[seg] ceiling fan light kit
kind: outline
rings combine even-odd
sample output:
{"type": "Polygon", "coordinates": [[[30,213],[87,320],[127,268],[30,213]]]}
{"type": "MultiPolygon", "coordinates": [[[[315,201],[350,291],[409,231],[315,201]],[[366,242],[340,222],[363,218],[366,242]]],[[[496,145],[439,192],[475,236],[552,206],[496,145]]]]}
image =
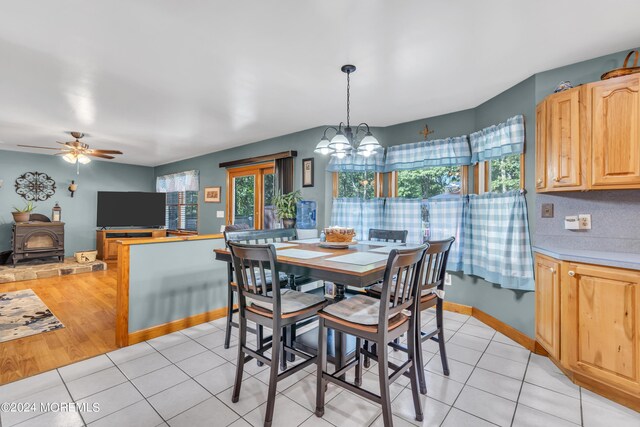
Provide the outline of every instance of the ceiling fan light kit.
{"type": "Polygon", "coordinates": [[[355,150],[355,154],[367,157],[383,149],[376,138],[373,136],[367,123],[361,123],[353,130],[350,124],[350,75],[357,70],[354,65],[345,65],[340,68],[347,76],[347,123],[341,122],[338,127],[330,127],[326,128],[320,141],[313,152],[323,155],[329,155],[341,159],[352,154],[355,150]],[[330,141],[327,136],[327,132],[331,130],[336,133],[330,141]],[[358,134],[364,133],[364,137],[357,143],[358,134]]]}
{"type": "Polygon", "coordinates": [[[91,162],[91,157],[95,157],[107,159],[114,159],[114,155],[119,155],[123,154],[121,151],[115,150],[91,149],[88,144],[79,141],[80,139],[88,135],[81,132],[73,131],[67,132],[76,140],[72,141],[64,142],[55,141],[64,147],[59,148],[45,147],[26,145],[17,145],[21,147],[45,149],[60,151],[54,155],[61,155],[66,162],[77,165],[77,174],[79,174],[79,164],[85,165],[91,162]]]}

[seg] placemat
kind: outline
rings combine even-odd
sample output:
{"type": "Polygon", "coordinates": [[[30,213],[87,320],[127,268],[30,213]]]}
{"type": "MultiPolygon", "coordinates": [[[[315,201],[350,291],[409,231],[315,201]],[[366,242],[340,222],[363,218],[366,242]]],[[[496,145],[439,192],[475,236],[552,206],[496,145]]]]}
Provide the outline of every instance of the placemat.
{"type": "Polygon", "coordinates": [[[313,251],[298,249],[285,249],[278,252],[278,256],[284,256],[294,258],[304,259],[308,259],[320,257],[330,255],[325,252],[321,252],[313,251]]]}
{"type": "Polygon", "coordinates": [[[374,249],[372,249],[368,252],[383,253],[388,254],[394,249],[410,249],[418,247],[418,245],[412,244],[406,245],[408,244],[397,244],[394,246],[389,246],[381,247],[374,249]]]}
{"type": "Polygon", "coordinates": [[[292,247],[294,247],[298,245],[287,242],[274,242],[273,245],[276,249],[282,249],[292,247]]]}
{"type": "Polygon", "coordinates": [[[345,263],[360,265],[367,265],[381,261],[387,260],[388,256],[384,254],[379,254],[368,252],[357,252],[348,254],[331,258],[327,258],[328,261],[331,261],[345,263]]]}
{"type": "Polygon", "coordinates": [[[319,238],[311,238],[309,239],[303,239],[291,240],[288,242],[293,243],[306,243],[308,244],[317,243],[321,242],[319,238]]]}

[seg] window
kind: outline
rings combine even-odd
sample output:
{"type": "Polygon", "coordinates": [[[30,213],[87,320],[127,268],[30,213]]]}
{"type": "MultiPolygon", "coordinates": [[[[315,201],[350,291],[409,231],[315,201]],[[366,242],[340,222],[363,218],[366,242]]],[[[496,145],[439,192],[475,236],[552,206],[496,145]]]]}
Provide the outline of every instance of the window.
{"type": "Polygon", "coordinates": [[[479,163],[476,167],[479,172],[476,182],[477,193],[480,194],[487,192],[501,193],[524,188],[524,154],[514,154],[508,156],[479,163]]]}
{"type": "Polygon", "coordinates": [[[402,170],[394,173],[396,196],[403,198],[418,198],[423,200],[421,212],[422,214],[422,234],[425,239],[429,239],[430,233],[429,215],[426,200],[433,198],[459,198],[465,191],[467,183],[467,177],[468,167],[464,166],[439,166],[435,167],[413,170],[402,170]]]}
{"type": "Polygon", "coordinates": [[[166,216],[165,214],[167,229],[174,230],[197,231],[198,219],[198,191],[180,191],[178,192],[167,192],[166,216]]]}
{"type": "Polygon", "coordinates": [[[358,198],[371,199],[369,198],[379,197],[379,192],[382,186],[380,184],[381,174],[371,171],[365,172],[335,172],[333,177],[334,181],[333,196],[336,197],[358,198]]]}
{"type": "Polygon", "coordinates": [[[273,162],[262,164],[227,169],[228,184],[227,195],[227,216],[228,224],[245,224],[254,229],[268,229],[277,228],[279,224],[272,201],[276,188],[273,162]]]}

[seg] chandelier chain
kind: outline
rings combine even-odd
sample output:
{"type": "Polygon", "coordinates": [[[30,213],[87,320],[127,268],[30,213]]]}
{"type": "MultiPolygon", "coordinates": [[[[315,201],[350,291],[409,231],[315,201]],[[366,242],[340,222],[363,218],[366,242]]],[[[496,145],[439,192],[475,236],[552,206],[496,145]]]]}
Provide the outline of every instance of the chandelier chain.
{"type": "Polygon", "coordinates": [[[347,127],[351,126],[350,125],[350,72],[347,72],[347,127]]]}

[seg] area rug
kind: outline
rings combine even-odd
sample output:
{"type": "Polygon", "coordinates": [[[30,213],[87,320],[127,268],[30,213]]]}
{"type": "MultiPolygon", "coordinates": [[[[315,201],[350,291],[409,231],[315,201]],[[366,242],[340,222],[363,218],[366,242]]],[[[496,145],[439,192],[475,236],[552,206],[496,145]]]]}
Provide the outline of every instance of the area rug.
{"type": "Polygon", "coordinates": [[[30,289],[17,291],[0,293],[0,343],[11,340],[63,328],[64,326],[35,293],[30,289]]]}

